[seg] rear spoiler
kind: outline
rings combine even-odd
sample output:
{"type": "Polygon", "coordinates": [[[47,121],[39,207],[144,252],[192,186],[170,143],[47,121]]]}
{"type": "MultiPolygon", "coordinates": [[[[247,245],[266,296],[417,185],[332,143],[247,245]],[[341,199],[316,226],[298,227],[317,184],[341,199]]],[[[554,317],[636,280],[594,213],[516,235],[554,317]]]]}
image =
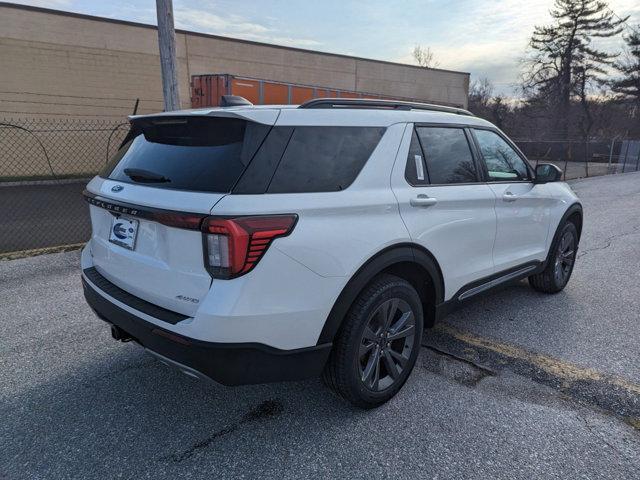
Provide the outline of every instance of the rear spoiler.
{"type": "Polygon", "coordinates": [[[280,108],[258,108],[236,107],[220,108],[189,110],[181,110],[169,112],[162,112],[154,114],[136,115],[132,115],[128,116],[129,122],[132,123],[139,119],[169,119],[177,117],[221,117],[236,118],[267,125],[274,125],[280,113],[280,108]]]}

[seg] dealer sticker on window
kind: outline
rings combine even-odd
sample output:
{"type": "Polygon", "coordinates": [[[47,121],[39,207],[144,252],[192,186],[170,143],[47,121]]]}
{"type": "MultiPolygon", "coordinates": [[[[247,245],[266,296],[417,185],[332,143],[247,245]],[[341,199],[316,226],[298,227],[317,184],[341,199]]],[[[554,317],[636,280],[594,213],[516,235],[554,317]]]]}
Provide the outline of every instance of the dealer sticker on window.
{"type": "Polygon", "coordinates": [[[138,229],[139,221],[134,219],[127,219],[122,217],[118,218],[114,217],[110,232],[109,241],[120,246],[131,250],[135,249],[136,238],[138,229]]]}

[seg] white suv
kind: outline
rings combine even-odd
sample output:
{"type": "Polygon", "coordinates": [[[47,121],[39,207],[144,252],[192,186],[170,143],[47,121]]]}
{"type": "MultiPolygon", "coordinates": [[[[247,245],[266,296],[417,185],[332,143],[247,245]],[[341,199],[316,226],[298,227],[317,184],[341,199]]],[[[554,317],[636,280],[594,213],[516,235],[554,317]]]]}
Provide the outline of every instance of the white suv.
{"type": "Polygon", "coordinates": [[[188,374],[230,385],[301,379],[321,375],[332,390],[357,406],[370,409],[388,400],[403,386],[416,361],[423,331],[459,303],[499,285],[527,277],[535,290],[552,293],[562,290],[571,276],[582,225],[582,207],[554,165],[539,165],[534,172],[520,151],[496,127],[464,110],[420,104],[371,100],[317,99],[298,106],[238,106],[131,117],[131,131],[110,164],[88,184],[84,195],[89,203],[93,234],[82,254],[82,277],[86,299],[98,316],[112,325],[112,335],[119,340],[134,340],[152,354],[188,374]]]}

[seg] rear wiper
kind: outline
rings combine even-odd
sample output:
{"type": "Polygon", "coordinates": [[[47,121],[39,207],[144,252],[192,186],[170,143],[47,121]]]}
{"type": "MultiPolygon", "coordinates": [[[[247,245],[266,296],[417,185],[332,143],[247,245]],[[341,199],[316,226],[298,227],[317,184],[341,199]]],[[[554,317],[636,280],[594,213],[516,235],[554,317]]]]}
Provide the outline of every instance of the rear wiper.
{"type": "Polygon", "coordinates": [[[171,181],[170,179],[162,175],[146,170],[142,169],[130,168],[125,168],[124,172],[128,177],[137,182],[148,183],[166,183],[171,181]]]}

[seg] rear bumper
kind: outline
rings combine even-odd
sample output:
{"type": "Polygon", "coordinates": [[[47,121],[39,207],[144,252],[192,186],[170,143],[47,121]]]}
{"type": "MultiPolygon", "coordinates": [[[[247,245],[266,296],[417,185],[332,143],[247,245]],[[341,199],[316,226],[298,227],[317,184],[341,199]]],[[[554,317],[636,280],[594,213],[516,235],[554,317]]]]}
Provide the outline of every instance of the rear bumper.
{"type": "Polygon", "coordinates": [[[122,329],[141,345],[160,359],[177,367],[191,376],[206,377],[225,385],[252,384],[305,379],[320,375],[328,358],[331,348],[331,344],[318,345],[313,347],[290,350],[282,350],[256,343],[215,343],[198,340],[179,335],[146,321],[109,300],[109,295],[85,279],[83,274],[82,281],[86,301],[101,319],[122,329]]]}

